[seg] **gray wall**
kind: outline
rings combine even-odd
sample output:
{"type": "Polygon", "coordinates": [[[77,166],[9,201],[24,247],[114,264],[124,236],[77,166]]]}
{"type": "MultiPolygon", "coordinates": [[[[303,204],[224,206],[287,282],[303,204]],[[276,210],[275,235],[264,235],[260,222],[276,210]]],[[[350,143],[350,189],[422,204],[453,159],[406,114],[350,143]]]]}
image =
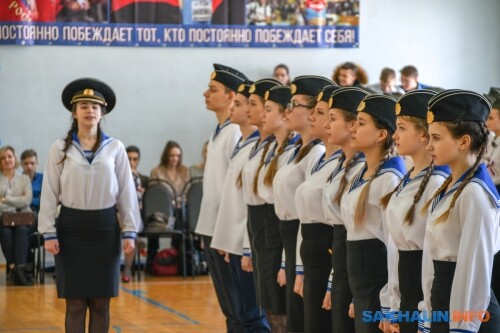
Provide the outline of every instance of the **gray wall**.
{"type": "Polygon", "coordinates": [[[61,106],[60,93],[66,83],[78,77],[87,76],[101,78],[115,89],[118,99],[117,108],[105,119],[104,128],[107,133],[120,139],[126,144],[136,144],[144,151],[140,169],[144,174],[157,164],[165,142],[169,139],[177,140],[183,147],[187,164],[199,162],[202,143],[208,138],[216,123],[213,114],[205,109],[202,94],[207,84],[213,62],[224,63],[242,70],[253,80],[268,76],[276,63],[283,62],[289,64],[293,76],[308,74],[331,76],[332,70],[338,63],[349,60],[359,63],[368,71],[371,82],[375,82],[382,67],[389,66],[397,70],[408,63],[419,67],[421,82],[448,88],[465,88],[483,92],[493,85],[500,86],[500,0],[423,0],[417,1],[361,0],[360,49],[231,49],[225,48],[193,49],[36,46],[32,47],[0,46],[0,139],[3,144],[12,144],[19,152],[31,146],[39,152],[42,168],[51,142],[65,135],[70,123],[70,114],[61,106]]]}

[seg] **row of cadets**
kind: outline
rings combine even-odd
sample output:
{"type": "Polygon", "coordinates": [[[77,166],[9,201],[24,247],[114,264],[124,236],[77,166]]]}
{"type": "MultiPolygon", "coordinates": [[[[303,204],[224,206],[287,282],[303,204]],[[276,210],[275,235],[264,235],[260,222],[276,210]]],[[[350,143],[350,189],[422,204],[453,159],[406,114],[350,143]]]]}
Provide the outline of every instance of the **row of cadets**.
{"type": "MultiPolygon", "coordinates": [[[[366,160],[364,167],[355,177],[341,199],[341,218],[347,230],[347,266],[350,289],[353,294],[355,333],[370,333],[377,332],[379,328],[379,323],[364,320],[363,311],[370,311],[373,315],[382,309],[383,313],[388,315],[390,306],[388,279],[389,271],[393,269],[393,259],[388,257],[387,247],[393,246],[387,230],[385,213],[380,205],[380,199],[393,190],[406,172],[402,158],[393,156],[394,144],[392,136],[396,130],[395,100],[387,96],[373,94],[365,97],[358,106],[357,120],[352,130],[351,147],[365,154],[366,160]]],[[[380,321],[380,328],[385,324],[380,321]]]]}
{"type": "Polygon", "coordinates": [[[449,174],[449,168],[445,166],[435,166],[431,156],[426,148],[429,142],[429,136],[426,118],[428,101],[437,93],[429,90],[413,90],[400,97],[396,105],[395,112],[397,116],[397,127],[394,138],[399,155],[410,156],[415,166],[409,170],[398,185],[380,202],[386,211],[388,229],[397,249],[391,248],[399,252],[393,256],[398,259],[395,268],[394,281],[396,288],[392,289],[391,304],[391,320],[394,329],[398,327],[401,333],[418,331],[418,321],[412,321],[397,317],[398,312],[411,314],[418,313],[418,303],[423,299],[422,284],[422,260],[424,245],[424,236],[426,225],[426,216],[421,212],[424,205],[442,184],[449,174]]]}
{"type": "Polygon", "coordinates": [[[247,208],[243,197],[242,182],[240,176],[243,166],[247,161],[255,142],[259,140],[259,133],[256,126],[249,124],[249,118],[247,113],[249,92],[252,82],[246,82],[245,84],[241,84],[235,97],[234,103],[230,111],[230,121],[240,127],[242,135],[233,150],[227,171],[222,191],[221,200],[213,235],[211,246],[226,256],[226,260],[229,264],[239,297],[237,312],[240,316],[245,331],[257,332],[261,333],[270,332],[270,328],[265,316],[257,305],[253,274],[242,270],[241,262],[243,251],[244,235],[246,234],[247,216],[247,208]]]}
{"type": "Polygon", "coordinates": [[[315,106],[315,98],[324,86],[334,84],[329,80],[315,76],[301,76],[294,79],[291,85],[292,98],[287,108],[287,124],[288,130],[297,132],[301,137],[292,151],[289,159],[278,171],[273,179],[274,206],[276,214],[280,220],[279,226],[281,239],[284,247],[285,274],[286,278],[282,283],[286,282],[287,308],[288,320],[287,324],[289,332],[304,332],[304,310],[303,299],[293,291],[298,291],[302,296],[303,271],[301,265],[299,275],[296,274],[297,250],[297,239],[300,233],[300,224],[295,199],[296,190],[304,180],[306,175],[313,167],[325,150],[324,146],[320,144],[320,140],[314,137],[311,126],[310,117],[312,111],[315,106]]]}
{"type": "MultiPolygon", "coordinates": [[[[489,131],[493,134],[489,142],[487,150],[485,154],[485,161],[490,174],[498,192],[500,193],[500,88],[491,87],[489,93],[485,95],[491,103],[492,107],[490,114],[486,123],[489,131]]],[[[492,280],[492,288],[495,295],[500,295],[500,252],[495,255],[494,262],[492,280]]]]}
{"type": "MultiPolygon", "coordinates": [[[[483,96],[474,92],[454,89],[443,91],[432,98],[428,104],[427,120],[429,124],[430,141],[428,149],[436,165],[449,165],[451,173],[424,207],[428,213],[424,247],[428,247],[429,261],[424,257],[423,262],[433,263],[423,267],[424,294],[423,311],[423,319],[431,317],[431,311],[449,311],[450,322],[430,322],[431,333],[450,332],[500,332],[500,310],[495,294],[491,292],[490,286],[494,254],[498,251],[498,239],[500,215],[500,197],[488,173],[485,165],[481,161],[486,150],[489,133],[485,125],[491,106],[483,96]],[[488,321],[483,322],[476,316],[468,320],[454,320],[453,313],[477,312],[488,310],[490,314],[488,321]]],[[[422,330],[429,333],[429,324],[422,330]]]]}
{"type": "MultiPolygon", "coordinates": [[[[293,152],[294,145],[300,137],[287,129],[285,111],[291,98],[291,92],[289,87],[285,86],[275,86],[265,93],[265,111],[263,121],[263,130],[267,133],[272,133],[275,139],[266,155],[264,162],[258,173],[257,182],[257,186],[258,196],[264,199],[266,205],[265,230],[265,256],[260,256],[262,265],[261,272],[265,272],[264,281],[267,290],[274,292],[269,297],[279,300],[279,313],[286,314],[286,288],[284,283],[277,283],[277,277],[281,269],[281,263],[283,248],[279,230],[280,222],[275,212],[274,205],[274,193],[272,185],[276,172],[287,162],[293,152]]],[[[287,316],[281,316],[278,318],[281,330],[276,332],[288,332],[287,327],[287,316]]]]}
{"type": "Polygon", "coordinates": [[[332,263],[332,272],[324,302],[324,307],[331,310],[333,326],[332,333],[354,333],[354,320],[347,315],[352,299],[352,295],[349,285],[347,267],[346,229],[341,219],[341,209],[340,202],[343,194],[354,176],[359,173],[364,166],[365,159],[363,154],[351,147],[351,130],[356,120],[357,108],[360,103],[369,93],[365,90],[355,87],[342,87],[333,92],[329,100],[329,116],[327,128],[330,143],[338,145],[342,150],[339,160],[324,189],[322,198],[324,212],[327,222],[333,224],[332,263]]]}
{"type": "Polygon", "coordinates": [[[236,70],[226,66],[215,64],[207,89],[204,93],[206,108],[214,112],[218,120],[218,124],[208,143],[203,185],[203,196],[201,204],[199,217],[195,232],[201,236],[206,253],[207,263],[211,274],[219,304],[226,319],[227,332],[243,332],[243,325],[241,317],[238,311],[240,302],[238,289],[232,275],[230,267],[216,249],[211,248],[212,238],[220,206],[221,197],[226,175],[234,148],[241,136],[240,127],[229,120],[230,109],[234,101],[238,87],[247,80],[245,75],[236,70]]]}
{"type": "Polygon", "coordinates": [[[311,136],[319,139],[326,149],[314,163],[311,169],[306,170],[304,182],[296,189],[295,201],[300,222],[301,233],[298,237],[297,244],[297,263],[302,264],[304,275],[303,289],[305,332],[332,332],[332,324],[330,312],[322,307],[325,289],[330,272],[332,238],[333,234],[332,225],[327,222],[322,207],[322,199],[323,190],[327,180],[332,173],[341,154],[338,146],[329,142],[325,124],[328,117],[328,101],[332,91],[339,87],[330,80],[319,78],[314,81],[319,92],[316,99],[317,103],[310,117],[311,136]]]}
{"type": "Polygon", "coordinates": [[[249,105],[249,122],[260,130],[260,141],[256,142],[242,171],[242,179],[245,202],[248,206],[248,220],[247,227],[249,243],[245,245],[244,254],[251,254],[251,260],[247,257],[242,259],[243,270],[253,270],[258,302],[259,306],[266,311],[267,317],[273,332],[286,332],[285,322],[286,318],[285,295],[281,288],[276,282],[276,276],[280,263],[278,258],[277,267],[273,267],[275,252],[281,253],[281,244],[268,248],[266,241],[266,236],[269,231],[267,224],[272,222],[271,207],[258,192],[258,181],[259,171],[264,165],[267,154],[275,140],[273,134],[264,129],[263,122],[265,110],[264,105],[264,97],[267,91],[273,87],[282,85],[279,81],[269,78],[256,81],[250,88],[249,105]],[[249,244],[251,250],[247,251],[249,244]]]}

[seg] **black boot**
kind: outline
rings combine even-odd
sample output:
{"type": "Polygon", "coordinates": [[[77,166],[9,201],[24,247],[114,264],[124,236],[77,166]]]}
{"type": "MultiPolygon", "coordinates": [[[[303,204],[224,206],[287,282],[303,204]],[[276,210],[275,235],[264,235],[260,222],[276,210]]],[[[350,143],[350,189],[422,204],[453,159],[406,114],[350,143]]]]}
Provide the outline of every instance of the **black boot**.
{"type": "Polygon", "coordinates": [[[22,266],[18,266],[14,268],[14,283],[15,285],[24,286],[32,286],[33,282],[29,280],[26,274],[24,265],[22,266]]]}

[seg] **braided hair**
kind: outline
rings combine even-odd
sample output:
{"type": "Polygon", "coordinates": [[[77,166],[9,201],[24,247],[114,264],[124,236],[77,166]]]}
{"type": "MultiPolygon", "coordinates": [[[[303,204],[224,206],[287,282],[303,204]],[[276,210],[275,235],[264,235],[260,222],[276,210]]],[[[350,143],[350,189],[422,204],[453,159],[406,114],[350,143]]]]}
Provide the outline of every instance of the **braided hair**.
{"type": "Polygon", "coordinates": [[[277,172],[278,166],[279,157],[284,153],[291,135],[293,134],[290,130],[288,133],[281,144],[281,145],[276,154],[271,161],[268,169],[264,178],[264,184],[268,186],[272,186],[273,180],[277,172]]]}
{"type": "Polygon", "coordinates": [[[256,196],[258,193],[258,181],[259,173],[261,169],[264,165],[266,156],[271,144],[275,141],[272,139],[268,141],[263,149],[263,153],[262,154],[259,166],[254,176],[253,183],[253,192],[256,196]]]}
{"type": "MultiPolygon", "coordinates": [[[[471,139],[471,143],[470,148],[471,152],[478,153],[475,161],[471,168],[467,171],[467,175],[463,181],[460,184],[453,196],[450,205],[446,211],[435,220],[436,224],[442,223],[446,221],[455,205],[456,201],[465,187],[473,177],[484,156],[487,147],[489,132],[484,122],[466,121],[458,120],[452,123],[448,122],[443,123],[451,133],[454,138],[458,138],[464,135],[470,135],[471,139]]],[[[452,179],[452,175],[450,175],[429,201],[425,204],[422,212],[426,212],[434,199],[447,189],[452,179]]]]}
{"type": "Polygon", "coordinates": [[[362,190],[358,202],[354,217],[355,227],[363,226],[366,213],[366,205],[368,198],[370,187],[373,181],[377,176],[384,163],[393,156],[394,152],[394,141],[392,137],[393,134],[391,130],[382,125],[377,118],[373,117],[376,127],[380,129],[386,129],[387,133],[387,136],[383,143],[383,148],[385,151],[384,156],[370,177],[366,186],[362,190]]]}

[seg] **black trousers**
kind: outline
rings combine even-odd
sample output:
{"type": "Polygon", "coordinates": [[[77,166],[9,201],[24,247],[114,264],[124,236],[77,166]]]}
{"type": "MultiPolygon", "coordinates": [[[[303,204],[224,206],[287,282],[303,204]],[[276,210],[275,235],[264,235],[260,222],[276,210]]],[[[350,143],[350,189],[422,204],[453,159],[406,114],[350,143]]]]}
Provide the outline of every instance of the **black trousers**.
{"type": "MultiPolygon", "coordinates": [[[[421,287],[422,265],[422,259],[423,251],[419,250],[414,251],[399,251],[399,262],[398,266],[399,288],[401,296],[400,307],[400,312],[409,314],[410,319],[414,313],[418,311],[418,304],[423,298],[423,292],[421,287]]],[[[400,333],[413,333],[418,331],[418,321],[401,320],[400,324],[400,333]]]]}
{"type": "Polygon", "coordinates": [[[0,225],[0,242],[3,253],[6,259],[7,266],[11,264],[15,264],[17,266],[26,264],[27,259],[30,245],[29,244],[29,240],[30,234],[34,232],[34,228],[30,226],[24,225],[13,227],[8,227],[0,225]]]}
{"type": "Polygon", "coordinates": [[[379,322],[364,322],[363,311],[369,311],[374,315],[377,311],[381,311],[381,305],[379,295],[380,291],[388,283],[387,258],[387,250],[385,244],[378,239],[368,239],[370,240],[351,241],[347,241],[347,267],[348,271],[350,288],[354,298],[355,317],[354,320],[356,333],[370,333],[379,332],[379,322]]]}
{"type": "Polygon", "coordinates": [[[333,225],[333,232],[332,254],[331,258],[333,271],[332,279],[331,300],[332,307],[331,312],[332,317],[333,333],[354,333],[354,320],[348,316],[349,307],[352,301],[353,296],[349,286],[347,267],[347,246],[346,239],[347,233],[346,228],[342,225],[333,225]]]}
{"type": "Polygon", "coordinates": [[[304,306],[302,297],[294,292],[294,286],[296,274],[296,257],[297,237],[300,224],[300,220],[291,220],[287,221],[281,221],[279,226],[281,239],[284,247],[285,255],[286,288],[286,300],[287,324],[288,332],[304,332],[304,306]]]}
{"type": "Polygon", "coordinates": [[[242,302],[240,298],[240,294],[236,286],[236,283],[231,272],[231,268],[230,264],[226,263],[223,256],[218,253],[218,251],[210,247],[212,237],[208,236],[202,236],[205,250],[206,258],[210,274],[212,278],[215,290],[219,304],[223,313],[226,318],[227,333],[241,333],[245,332],[242,318],[240,316],[239,309],[242,302]]]}
{"type": "Polygon", "coordinates": [[[303,238],[300,251],[304,269],[304,284],[303,288],[304,296],[304,304],[305,332],[310,333],[332,333],[332,318],[328,310],[323,309],[322,306],[326,291],[330,272],[331,254],[330,254],[333,235],[333,230],[332,226],[321,223],[301,224],[301,230],[303,238]]]}
{"type": "MultiPolygon", "coordinates": [[[[440,311],[449,313],[449,309],[453,279],[455,274],[456,262],[448,262],[433,260],[434,270],[434,278],[431,290],[431,301],[432,311],[440,311]]],[[[482,323],[478,332],[481,333],[496,333],[500,332],[500,307],[494,293],[491,291],[490,303],[487,310],[490,314],[490,319],[486,322],[482,323]]],[[[431,333],[449,333],[450,329],[448,322],[431,322],[431,333]]],[[[476,311],[482,311],[485,309],[470,309],[476,311]]],[[[452,314],[449,314],[451,320],[452,314]]]]}

